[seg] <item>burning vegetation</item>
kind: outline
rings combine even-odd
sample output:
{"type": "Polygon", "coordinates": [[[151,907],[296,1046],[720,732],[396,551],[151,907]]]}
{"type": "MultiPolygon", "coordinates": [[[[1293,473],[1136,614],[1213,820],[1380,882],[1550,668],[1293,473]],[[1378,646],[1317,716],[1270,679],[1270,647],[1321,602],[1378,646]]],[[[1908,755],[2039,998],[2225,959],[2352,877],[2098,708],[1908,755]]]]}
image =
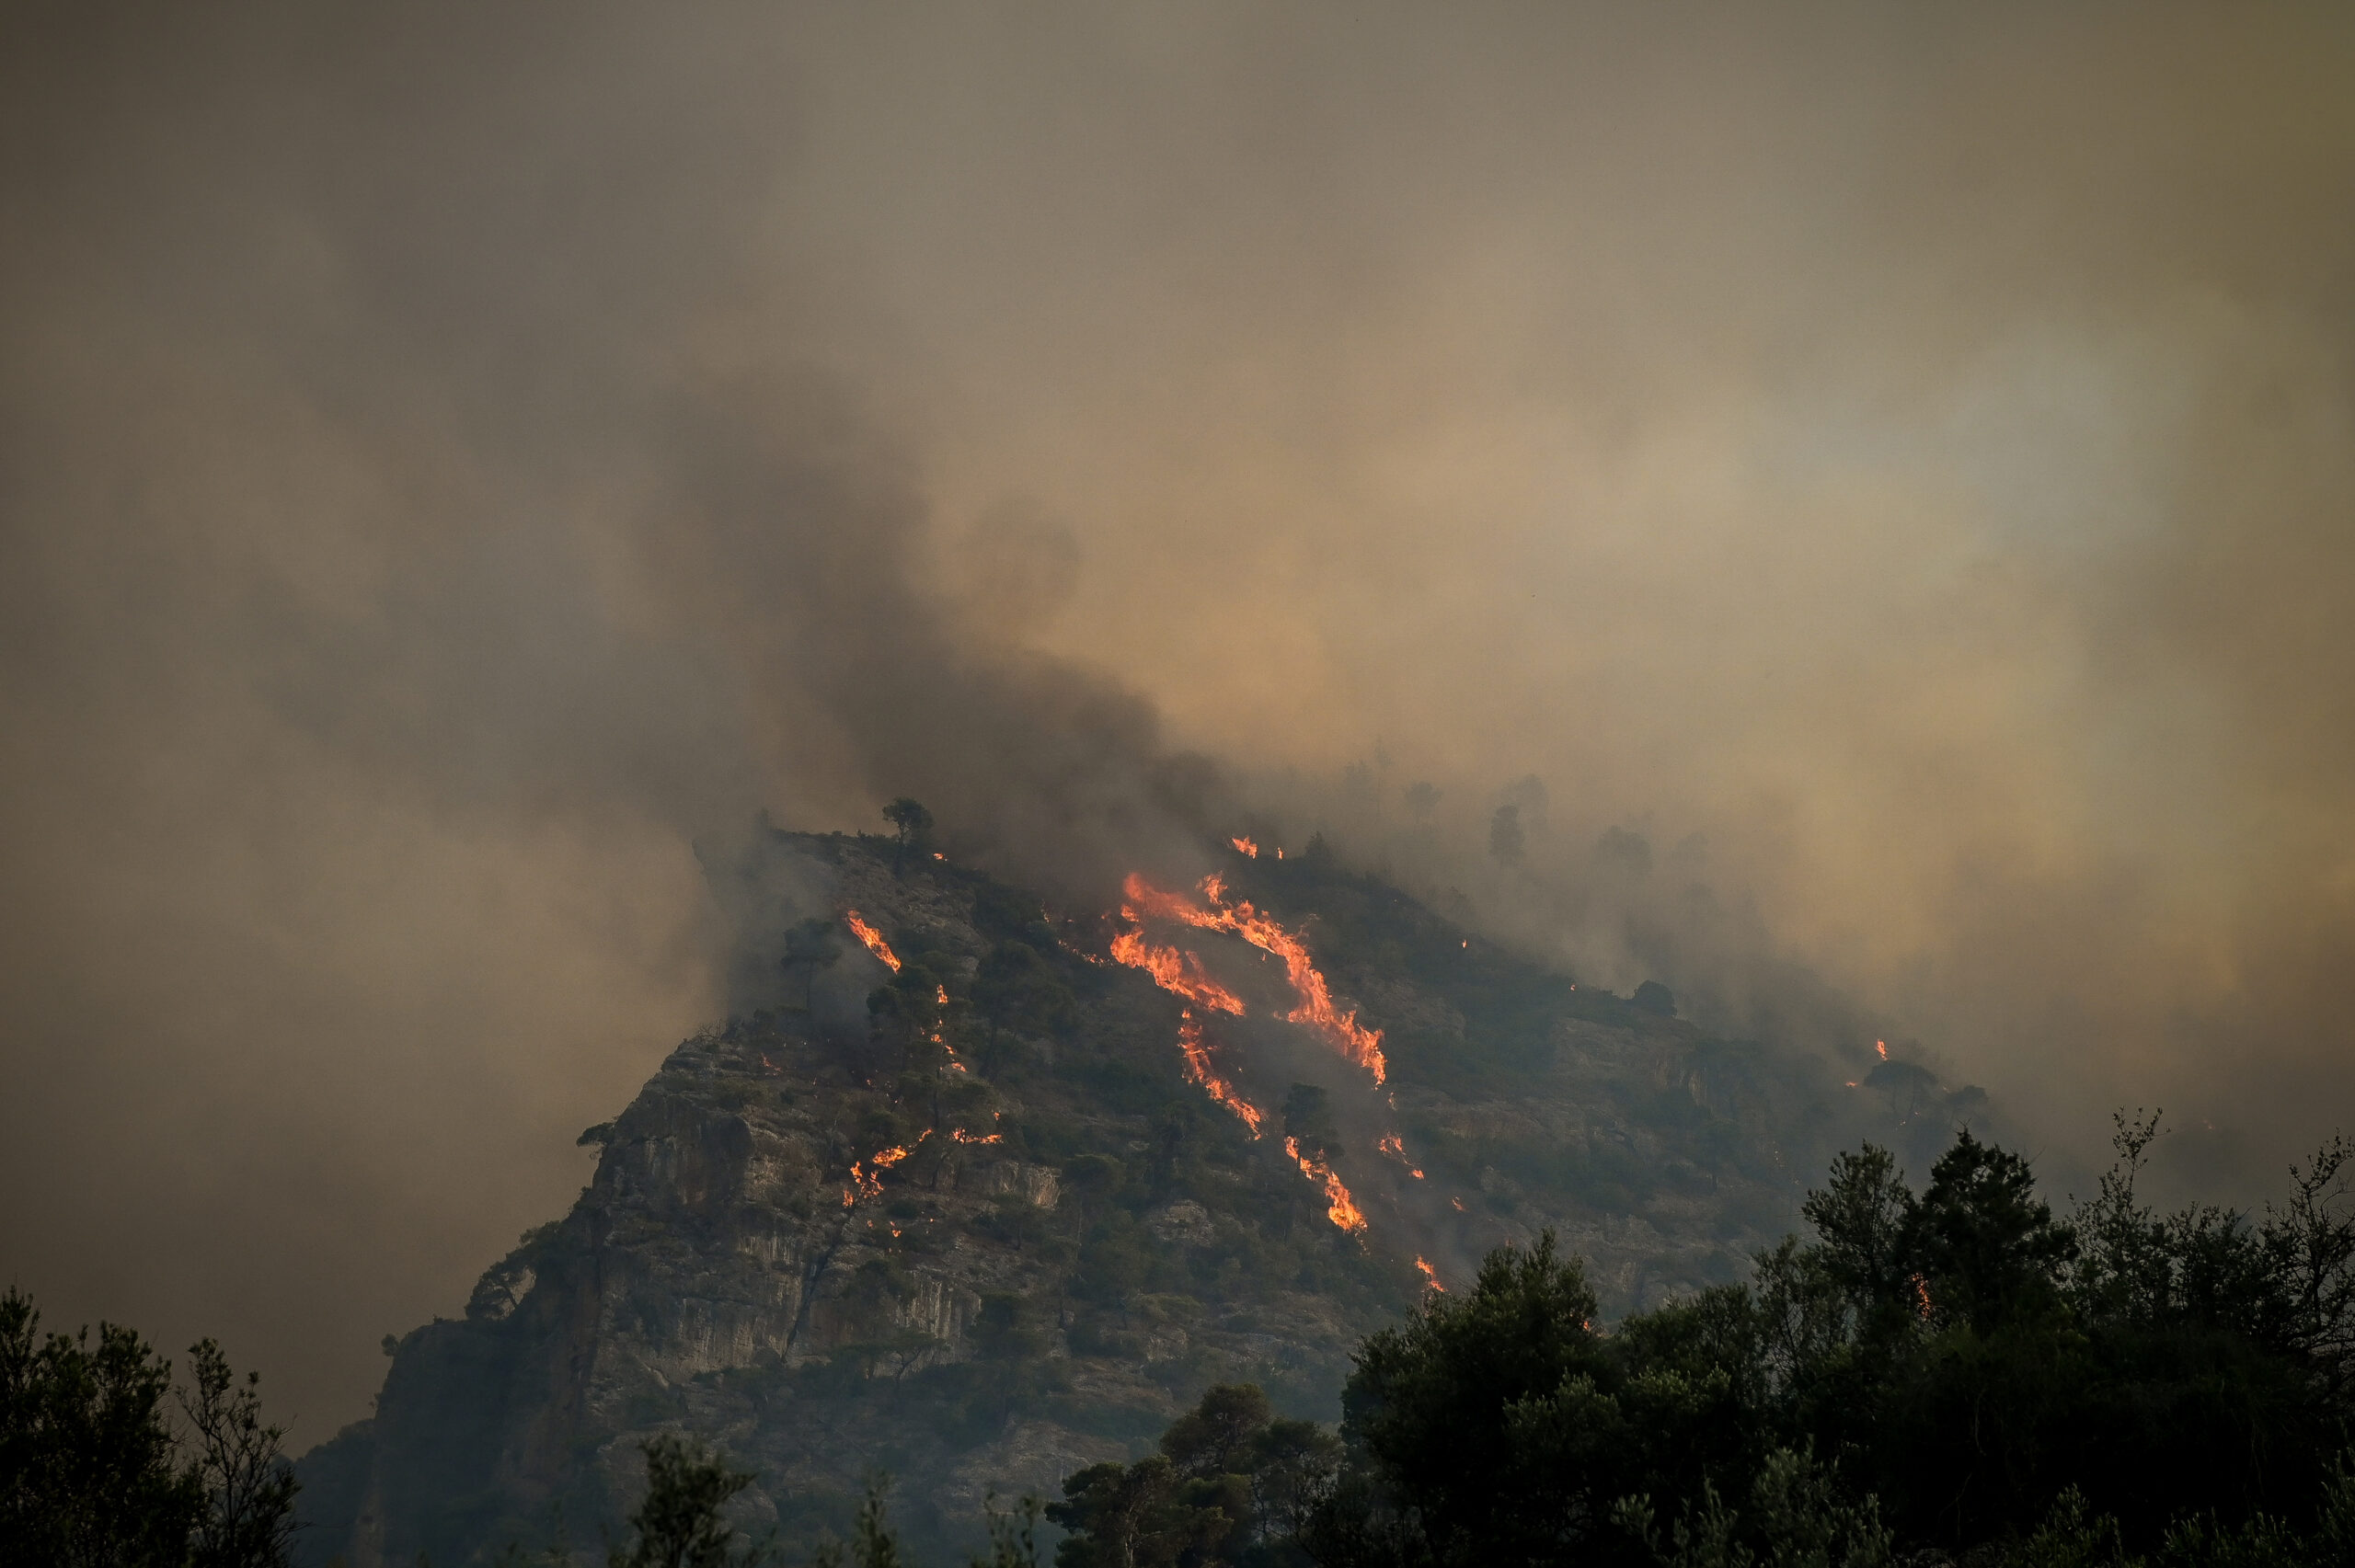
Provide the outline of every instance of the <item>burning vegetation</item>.
{"type": "Polygon", "coordinates": [[[1246,1126],[1255,1140],[1261,1135],[1263,1114],[1245,1100],[1233,1085],[1217,1072],[1202,1036],[1202,1025],[1189,1011],[1181,1015],[1179,1040],[1189,1081],[1202,1088],[1212,1101],[1227,1108],[1246,1126]]]}
{"type": "Polygon", "coordinates": [[[1315,964],[1304,941],[1246,901],[1228,902],[1223,879],[1214,874],[1203,879],[1200,889],[1206,902],[1199,906],[1180,895],[1155,888],[1140,875],[1132,873],[1124,884],[1123,916],[1131,920],[1155,918],[1234,935],[1282,960],[1299,1005],[1281,1016],[1311,1030],[1344,1058],[1367,1071],[1376,1085],[1385,1082],[1387,1068],[1381,1048],[1382,1032],[1360,1026],[1355,1011],[1343,1012],[1336,1006],[1325,978],[1315,964]]]}
{"type": "Polygon", "coordinates": [[[895,975],[902,969],[902,962],[880,933],[864,920],[857,910],[845,910],[844,918],[850,930],[867,948],[895,975]]]}
{"type": "MultiPolygon", "coordinates": [[[[1202,903],[1156,887],[1133,872],[1124,881],[1120,917],[1127,925],[1109,945],[1112,959],[1148,974],[1157,985],[1196,1006],[1242,1018],[1248,1013],[1242,996],[1208,975],[1199,953],[1149,940],[1143,927],[1149,920],[1236,936],[1281,961],[1297,1005],[1277,1016],[1306,1029],[1382,1086],[1387,1075],[1379,1032],[1358,1024],[1356,1012],[1338,1009],[1304,940],[1245,901],[1229,899],[1223,880],[1213,874],[1200,884],[1202,903]]],[[[1181,1016],[1178,1039],[1188,1079],[1244,1122],[1257,1139],[1265,1117],[1215,1066],[1191,1006],[1181,1016]]],[[[1287,1137],[1286,1150],[1327,1197],[1330,1220],[1348,1233],[1361,1234],[1368,1228],[1363,1212],[1323,1153],[1304,1153],[1295,1139],[1287,1137]]],[[[1379,1146],[1420,1180],[1424,1173],[1405,1158],[1402,1140],[1395,1132],[1384,1136],[1379,1146]]],[[[1256,858],[1257,845],[1246,838],[1232,841],[1238,852],[1256,858]]]]}

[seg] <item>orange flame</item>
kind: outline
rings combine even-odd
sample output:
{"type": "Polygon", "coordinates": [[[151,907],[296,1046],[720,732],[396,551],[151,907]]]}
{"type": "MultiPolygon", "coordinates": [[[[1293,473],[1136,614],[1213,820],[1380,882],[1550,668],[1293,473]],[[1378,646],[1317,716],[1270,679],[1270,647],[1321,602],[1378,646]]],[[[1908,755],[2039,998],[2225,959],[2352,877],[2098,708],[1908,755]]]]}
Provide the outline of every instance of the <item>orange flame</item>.
{"type": "Polygon", "coordinates": [[[1425,1277],[1428,1288],[1434,1292],[1444,1293],[1446,1288],[1440,1280],[1432,1265],[1419,1254],[1414,1260],[1416,1265],[1425,1277]]]}
{"type": "MultiPolygon", "coordinates": [[[[1304,1025],[1326,1039],[1338,1054],[1368,1070],[1378,1085],[1386,1080],[1386,1063],[1381,1050],[1382,1032],[1359,1026],[1354,1009],[1345,1013],[1335,1007],[1327,981],[1314,965],[1304,943],[1246,901],[1226,904],[1223,880],[1214,875],[1204,879],[1201,887],[1212,907],[1202,910],[1178,895],[1156,889],[1133,872],[1124,882],[1124,915],[1134,921],[1138,910],[1200,928],[1230,933],[1282,959],[1299,1004],[1285,1020],[1304,1025]]],[[[1228,1011],[1242,1012],[1240,1002],[1228,1011]]],[[[1114,956],[1121,956],[1117,940],[1114,956]]]]}
{"type": "Polygon", "coordinates": [[[1248,1127],[1254,1139],[1261,1136],[1262,1113],[1242,1097],[1229,1082],[1217,1073],[1202,1037],[1201,1024],[1188,1013],[1181,1017],[1178,1040],[1185,1058],[1187,1079],[1202,1088],[1212,1101],[1228,1108],[1248,1127]]]}
{"type": "Polygon", "coordinates": [[[1235,837],[1231,840],[1234,848],[1247,857],[1256,859],[1258,853],[1258,848],[1255,841],[1246,837],[1235,837]]]}
{"type": "Polygon", "coordinates": [[[899,972],[902,966],[881,934],[867,922],[856,910],[844,910],[844,920],[856,936],[893,973],[899,972]]]}
{"type": "Polygon", "coordinates": [[[1413,1179],[1424,1179],[1425,1173],[1421,1169],[1414,1167],[1406,1153],[1399,1135],[1394,1132],[1384,1136],[1377,1144],[1378,1151],[1396,1160],[1398,1163],[1407,1168],[1413,1179]]]}
{"type": "Polygon", "coordinates": [[[1934,1311],[1933,1300],[1924,1276],[1917,1273],[1910,1276],[1910,1282],[1914,1287],[1917,1296],[1919,1315],[1926,1322],[1932,1318],[1934,1311]]]}
{"type": "Polygon", "coordinates": [[[1368,1222],[1345,1186],[1326,1162],[1302,1155],[1295,1138],[1287,1137],[1284,1141],[1287,1153],[1295,1160],[1304,1175],[1320,1185],[1328,1202],[1328,1217],[1337,1227],[1352,1233],[1364,1230],[1368,1222]]]}
{"type": "Polygon", "coordinates": [[[1885,1041],[1876,1040],[1876,1047],[1881,1059],[1888,1060],[1889,1055],[1885,1041]]]}
{"type": "Polygon", "coordinates": [[[1451,1202],[1453,1207],[1459,1212],[1465,1212],[1464,1205],[1460,1197],[1451,1197],[1451,1202]]]}
{"type": "Polygon", "coordinates": [[[1120,963],[1147,971],[1160,987],[1208,1008],[1241,1016],[1246,1009],[1240,998],[1206,975],[1197,956],[1172,947],[1148,944],[1138,931],[1116,935],[1109,947],[1112,957],[1120,963]]]}
{"type": "Polygon", "coordinates": [[[971,1134],[960,1128],[951,1129],[950,1136],[952,1141],[961,1144],[979,1145],[996,1144],[1003,1141],[1003,1134],[994,1133],[984,1136],[971,1134]]]}

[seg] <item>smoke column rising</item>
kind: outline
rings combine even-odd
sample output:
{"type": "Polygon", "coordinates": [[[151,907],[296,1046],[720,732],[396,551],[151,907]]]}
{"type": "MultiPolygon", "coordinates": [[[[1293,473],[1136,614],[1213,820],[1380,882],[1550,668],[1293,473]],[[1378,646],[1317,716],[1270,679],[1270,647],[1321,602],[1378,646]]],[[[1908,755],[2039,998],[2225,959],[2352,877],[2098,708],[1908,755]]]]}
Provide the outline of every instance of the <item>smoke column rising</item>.
{"type": "Polygon", "coordinates": [[[1798,964],[1911,1032],[2059,1147],[2094,1143],[2109,1104],[2168,1102],[2218,1180],[2260,1177],[2350,1104],[2342,980],[2355,970],[2355,530],[2349,378],[2355,263],[2349,23],[2331,11],[2014,6],[1946,17],[1862,8],[1419,7],[631,8],[526,6],[176,16],[20,7],[0,48],[0,866],[1,1258],[63,1321],[112,1314],[177,1345],[209,1331],[265,1369],[307,1440],[363,1409],[379,1334],[457,1308],[470,1276],[587,1174],[570,1134],[612,1114],[671,1041],[716,1009],[728,937],[692,848],[750,819],[870,827],[878,799],[913,792],[990,863],[1076,891],[1179,848],[1191,822],[1258,787],[1304,822],[1360,809],[1325,782],[1386,748],[1364,843],[1391,843],[1407,781],[1441,785],[1425,875],[1476,894],[1491,918],[1626,985],[1650,921],[1740,1021],[1748,976],[1798,964]],[[1522,882],[1480,864],[1486,813],[1529,773],[1550,801],[1522,882]],[[1641,830],[1651,869],[1593,856],[1610,827],[1641,830]]]}

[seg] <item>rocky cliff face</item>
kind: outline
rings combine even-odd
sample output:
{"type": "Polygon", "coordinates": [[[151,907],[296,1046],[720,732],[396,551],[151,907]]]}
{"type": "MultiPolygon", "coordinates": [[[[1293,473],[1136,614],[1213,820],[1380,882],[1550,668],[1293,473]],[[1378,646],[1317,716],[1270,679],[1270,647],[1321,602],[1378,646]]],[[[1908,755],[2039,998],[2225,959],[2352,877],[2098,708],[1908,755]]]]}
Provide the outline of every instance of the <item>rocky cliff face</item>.
{"type": "Polygon", "coordinates": [[[741,1509],[791,1540],[842,1528],[868,1473],[895,1476],[894,1512],[920,1556],[941,1558],[974,1539],[986,1494],[1055,1494],[1064,1474],[1132,1452],[1212,1381],[1258,1380],[1292,1412],[1330,1418],[1355,1339],[1496,1245],[1551,1227],[1587,1258],[1614,1310],[1733,1276],[1787,1223],[1800,1185],[1867,1108],[1826,1072],[1773,1059],[1509,958],[1384,886],[1309,862],[1232,866],[1225,889],[1304,938],[1332,991],[1383,1034],[1384,1082],[1298,1022],[1296,980],[1268,952],[1212,931],[1189,934],[1182,956],[1233,1008],[1179,996],[1109,956],[1118,916],[1057,920],[1019,892],[928,856],[896,869],[887,843],[775,834],[748,876],[786,880],[867,925],[896,970],[836,923],[839,953],[778,977],[778,1003],[686,1041],[609,1127],[594,1181],[569,1216],[532,1232],[477,1286],[463,1319],[423,1326],[398,1343],[376,1413],[302,1461],[313,1561],[461,1563],[563,1534],[589,1548],[635,1497],[645,1436],[680,1427],[713,1439],[761,1477],[741,1509]],[[1259,1133],[1206,1093],[1206,1072],[1261,1118],[1259,1133]],[[1363,1216],[1346,1228],[1327,1172],[1363,1216]]]}

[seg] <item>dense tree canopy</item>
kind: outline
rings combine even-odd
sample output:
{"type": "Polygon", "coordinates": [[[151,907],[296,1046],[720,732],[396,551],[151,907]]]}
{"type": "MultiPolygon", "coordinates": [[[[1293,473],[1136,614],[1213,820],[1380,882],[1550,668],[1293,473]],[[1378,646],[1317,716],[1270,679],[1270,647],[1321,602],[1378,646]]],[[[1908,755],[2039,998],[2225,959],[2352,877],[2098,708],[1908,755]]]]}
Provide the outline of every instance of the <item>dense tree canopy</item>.
{"type": "Polygon", "coordinates": [[[254,1375],[238,1381],[214,1342],[203,1340],[190,1351],[192,1381],[174,1392],[170,1366],[129,1328],[101,1323],[94,1344],[89,1333],[40,1334],[40,1317],[28,1298],[13,1290],[0,1299],[0,1562],[102,1568],[278,1568],[289,1560],[296,1485],[280,1453],[282,1430],[261,1421],[254,1375]]]}
{"type": "Polygon", "coordinates": [[[1432,1298],[1359,1349],[1337,1448],[1320,1450],[1286,1514],[1258,1508],[1251,1391],[1218,1390],[1165,1436],[1160,1456],[1074,1475],[1054,1516],[1075,1532],[1059,1554],[1063,1568],[1129,1568],[1306,1559],[1328,1568],[1466,1568],[1489,1562],[1878,1565],[1901,1551],[1944,1549],[1993,1563],[2198,1565],[2355,1562],[2355,1476],[2343,1457],[2355,1432],[2355,1219],[2348,1215],[2349,1149],[2336,1141],[2294,1174],[2290,1200],[2255,1218],[2200,1207],[2160,1216],[2136,1197],[2135,1181],[2156,1126],[2120,1119],[2119,1164],[2067,1220],[2051,1213],[2023,1159],[1962,1132],[1916,1193],[1887,1152],[1870,1146],[1840,1157],[1802,1208],[1812,1233],[1760,1256],[1753,1278],[1603,1325],[1580,1261],[1560,1256],[1552,1238],[1491,1254],[1469,1291],[1432,1298]]]}

